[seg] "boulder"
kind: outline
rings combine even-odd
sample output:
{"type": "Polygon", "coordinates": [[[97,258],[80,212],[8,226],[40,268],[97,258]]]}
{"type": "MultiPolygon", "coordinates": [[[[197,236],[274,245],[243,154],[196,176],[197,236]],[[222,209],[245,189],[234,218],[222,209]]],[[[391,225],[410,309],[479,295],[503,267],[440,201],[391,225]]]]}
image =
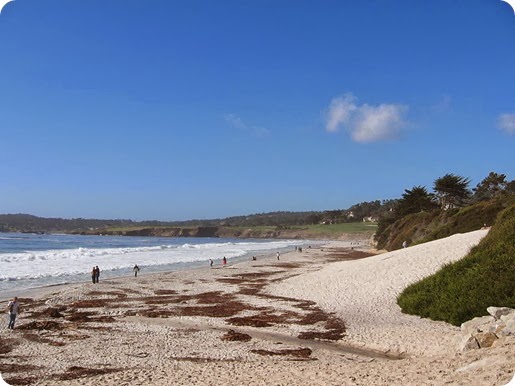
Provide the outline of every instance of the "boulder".
{"type": "Polygon", "coordinates": [[[487,308],[487,312],[497,320],[498,320],[502,317],[501,316],[510,314],[510,313],[514,312],[514,310],[510,308],[504,307],[494,307],[492,306],[487,308]]]}
{"type": "Polygon", "coordinates": [[[515,335],[515,318],[511,318],[506,321],[506,325],[505,326],[499,333],[499,335],[505,336],[510,335],[515,335]]]}
{"type": "Polygon", "coordinates": [[[489,330],[489,324],[496,321],[493,316],[484,316],[482,317],[477,317],[461,324],[461,331],[464,335],[477,333],[478,332],[485,332],[489,330]]]}
{"type": "Polygon", "coordinates": [[[480,349],[481,348],[491,347],[492,345],[498,338],[494,333],[488,332],[482,332],[474,335],[474,337],[479,345],[480,349]]]}
{"type": "Polygon", "coordinates": [[[506,324],[504,322],[500,321],[496,321],[495,323],[489,325],[489,327],[488,332],[493,333],[497,335],[506,327],[506,324]]]}
{"type": "Polygon", "coordinates": [[[500,315],[500,320],[506,323],[510,320],[511,320],[515,319],[515,310],[511,309],[511,312],[508,313],[501,316],[500,315]]]}
{"type": "Polygon", "coordinates": [[[495,307],[491,306],[487,310],[490,315],[481,317],[477,317],[461,324],[461,339],[458,345],[459,351],[467,351],[480,348],[490,347],[498,342],[499,338],[509,335],[515,335],[515,310],[507,307],[495,307]]]}
{"type": "Polygon", "coordinates": [[[468,336],[464,336],[460,343],[458,347],[459,351],[466,352],[464,351],[469,351],[471,350],[480,348],[479,344],[475,337],[471,335],[466,335],[468,336]]]}

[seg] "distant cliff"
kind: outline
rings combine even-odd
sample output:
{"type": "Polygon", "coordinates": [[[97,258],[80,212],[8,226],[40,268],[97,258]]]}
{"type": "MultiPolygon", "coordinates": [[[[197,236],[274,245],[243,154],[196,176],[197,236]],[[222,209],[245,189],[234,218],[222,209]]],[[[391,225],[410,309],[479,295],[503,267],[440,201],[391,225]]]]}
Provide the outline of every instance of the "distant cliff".
{"type": "Polygon", "coordinates": [[[93,235],[141,236],[154,237],[202,237],[225,238],[252,238],[269,239],[273,238],[284,239],[322,239],[326,240],[330,239],[341,240],[369,240],[372,236],[373,232],[342,233],[329,232],[325,233],[309,231],[309,228],[284,228],[280,227],[260,228],[248,228],[246,229],[234,227],[213,226],[211,227],[147,227],[131,229],[100,229],[84,231],[77,231],[69,232],[70,234],[93,235]]]}

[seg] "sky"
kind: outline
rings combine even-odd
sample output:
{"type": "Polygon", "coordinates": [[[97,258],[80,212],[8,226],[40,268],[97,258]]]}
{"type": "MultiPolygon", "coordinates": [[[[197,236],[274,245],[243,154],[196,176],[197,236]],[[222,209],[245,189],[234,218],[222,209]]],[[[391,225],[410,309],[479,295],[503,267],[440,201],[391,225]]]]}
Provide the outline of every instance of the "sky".
{"type": "Polygon", "coordinates": [[[0,14],[0,213],[27,213],[44,217],[158,220],[207,219],[276,211],[313,211],[345,209],[360,202],[400,198],[406,189],[424,185],[430,192],[436,179],[450,173],[469,178],[472,189],[492,171],[515,180],[515,13],[509,4],[500,0],[219,0],[87,0],[17,0],[7,3],[0,14]]]}

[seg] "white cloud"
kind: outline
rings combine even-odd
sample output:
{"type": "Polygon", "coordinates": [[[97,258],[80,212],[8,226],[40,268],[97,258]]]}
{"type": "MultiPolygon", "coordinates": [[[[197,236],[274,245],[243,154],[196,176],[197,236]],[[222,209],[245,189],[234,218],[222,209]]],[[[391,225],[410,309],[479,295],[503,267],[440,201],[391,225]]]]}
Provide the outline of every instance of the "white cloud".
{"type": "Polygon", "coordinates": [[[401,129],[404,125],[403,115],[407,110],[407,106],[395,104],[382,104],[378,106],[373,106],[366,104],[357,105],[355,96],[348,94],[343,97],[334,98],[331,102],[326,115],[326,130],[330,132],[336,132],[342,127],[346,128],[350,133],[351,137],[354,141],[363,143],[394,139],[399,135],[401,129]]]}
{"type": "Polygon", "coordinates": [[[233,127],[237,129],[246,131],[257,137],[261,137],[266,135],[271,132],[267,129],[262,127],[252,126],[247,124],[239,117],[232,113],[230,114],[225,114],[224,117],[225,121],[233,127]]]}
{"type": "Polygon", "coordinates": [[[347,94],[343,97],[337,97],[332,100],[327,113],[327,120],[326,129],[331,132],[337,131],[339,126],[347,123],[352,113],[356,111],[357,107],[355,103],[355,97],[351,94],[347,94]]]}
{"type": "Polygon", "coordinates": [[[351,135],[354,140],[358,142],[371,142],[383,140],[393,139],[398,136],[400,129],[403,125],[403,121],[402,116],[407,107],[400,105],[382,104],[376,107],[367,105],[362,105],[359,109],[359,113],[355,120],[354,125],[351,129],[351,135]]]}
{"type": "Polygon", "coordinates": [[[498,126],[504,131],[509,134],[515,134],[515,114],[501,114],[498,119],[498,126]]]}

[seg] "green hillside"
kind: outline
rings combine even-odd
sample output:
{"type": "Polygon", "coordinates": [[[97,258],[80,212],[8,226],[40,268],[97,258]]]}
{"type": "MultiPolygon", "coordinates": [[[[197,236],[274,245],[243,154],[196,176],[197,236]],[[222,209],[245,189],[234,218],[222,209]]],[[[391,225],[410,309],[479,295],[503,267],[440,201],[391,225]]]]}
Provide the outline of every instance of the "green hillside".
{"type": "Polygon", "coordinates": [[[409,245],[418,244],[446,237],[458,233],[464,233],[479,229],[485,225],[488,226],[492,225],[500,212],[515,202],[515,196],[504,196],[492,200],[479,202],[465,207],[447,210],[443,210],[439,208],[429,211],[424,211],[407,215],[391,223],[384,222],[380,223],[375,237],[378,249],[395,250],[401,248],[404,241],[407,241],[409,245]]]}
{"type": "MultiPolygon", "coordinates": [[[[515,308],[515,204],[513,204],[498,215],[488,235],[463,259],[453,264],[448,265],[434,275],[410,286],[399,296],[398,302],[403,312],[458,325],[477,316],[485,315],[487,306],[503,306],[515,308]]],[[[469,226],[464,224],[471,221],[476,228],[477,217],[487,218],[494,212],[492,206],[484,204],[474,208],[470,207],[456,213],[448,220],[444,226],[431,232],[426,237],[426,241],[445,235],[458,229],[466,231],[469,226]],[[486,210],[485,217],[477,215],[481,207],[486,210]]]]}

